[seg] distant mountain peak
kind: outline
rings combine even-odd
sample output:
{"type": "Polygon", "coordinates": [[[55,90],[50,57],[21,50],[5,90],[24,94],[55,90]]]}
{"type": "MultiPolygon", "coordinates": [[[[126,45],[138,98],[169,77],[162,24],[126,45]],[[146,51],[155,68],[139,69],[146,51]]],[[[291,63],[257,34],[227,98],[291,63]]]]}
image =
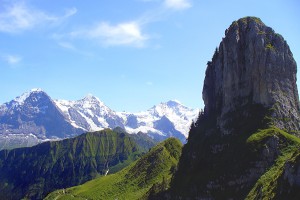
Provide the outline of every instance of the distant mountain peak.
{"type": "Polygon", "coordinates": [[[23,105],[25,101],[28,97],[30,97],[31,94],[38,93],[42,93],[47,95],[42,89],[38,88],[34,88],[30,90],[17,97],[12,101],[16,102],[19,105],[23,105]]]}
{"type": "Polygon", "coordinates": [[[176,100],[171,100],[165,103],[170,107],[175,107],[179,105],[183,105],[180,101],[176,100]]]}
{"type": "Polygon", "coordinates": [[[36,92],[44,92],[43,89],[39,88],[34,88],[30,90],[31,93],[36,92]]]}
{"type": "MultiPolygon", "coordinates": [[[[160,103],[160,104],[154,106],[149,110],[161,116],[165,115],[167,113],[172,112],[176,112],[178,114],[177,112],[181,111],[179,110],[190,110],[189,108],[183,105],[180,101],[176,100],[168,100],[170,101],[160,103]]],[[[182,111],[184,112],[186,111],[182,111]]]]}
{"type": "Polygon", "coordinates": [[[83,98],[86,99],[99,99],[93,95],[94,94],[89,93],[83,98]]]}
{"type": "Polygon", "coordinates": [[[99,102],[102,104],[104,104],[99,98],[90,93],[86,95],[82,100],[83,101],[94,102],[98,103],[99,102]]]}

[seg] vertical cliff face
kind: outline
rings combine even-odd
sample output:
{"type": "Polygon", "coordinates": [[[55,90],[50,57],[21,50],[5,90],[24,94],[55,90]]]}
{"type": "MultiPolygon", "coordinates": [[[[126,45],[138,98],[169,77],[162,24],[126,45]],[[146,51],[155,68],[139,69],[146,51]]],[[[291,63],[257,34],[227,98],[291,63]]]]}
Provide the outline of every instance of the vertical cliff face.
{"type": "Polygon", "coordinates": [[[203,97],[205,105],[204,112],[200,113],[197,122],[191,125],[188,141],[184,147],[177,171],[172,181],[170,190],[162,194],[157,198],[178,199],[277,199],[282,195],[287,198],[300,195],[300,182],[295,181],[298,173],[289,169],[298,169],[300,157],[300,139],[295,136],[299,136],[299,102],[296,81],[296,64],[292,54],[286,42],[281,35],[275,33],[271,28],[266,26],[260,19],[253,17],[246,17],[232,23],[230,27],[226,30],[225,35],[207,67],[203,90],[203,97]]]}
{"type": "Polygon", "coordinates": [[[217,113],[219,122],[218,124],[225,134],[231,132],[225,128],[226,122],[224,117],[228,113],[234,111],[238,108],[252,104],[259,104],[269,109],[273,109],[272,115],[274,126],[291,131],[299,131],[299,104],[298,93],[296,83],[296,73],[297,69],[295,61],[288,45],[281,35],[275,33],[273,29],[265,25],[260,19],[252,17],[247,17],[234,22],[231,25],[225,32],[225,36],[216,51],[211,62],[208,62],[203,90],[203,98],[205,105],[205,114],[217,113]]]}

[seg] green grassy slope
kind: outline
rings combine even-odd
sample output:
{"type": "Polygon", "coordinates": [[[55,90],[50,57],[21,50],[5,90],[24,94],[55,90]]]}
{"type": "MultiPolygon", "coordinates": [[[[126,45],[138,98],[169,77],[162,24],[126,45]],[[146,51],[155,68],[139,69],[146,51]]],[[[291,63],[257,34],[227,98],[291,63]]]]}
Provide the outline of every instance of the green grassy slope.
{"type": "Polygon", "coordinates": [[[250,191],[246,198],[250,200],[259,198],[259,199],[296,199],[300,198],[300,191],[296,192],[287,192],[293,188],[287,183],[288,182],[283,180],[284,172],[286,163],[293,163],[293,165],[297,165],[295,160],[299,159],[300,153],[300,140],[299,138],[279,129],[275,127],[272,127],[267,129],[261,130],[249,137],[247,141],[248,145],[251,145],[254,151],[261,149],[266,145],[267,141],[273,141],[273,146],[276,145],[276,151],[278,151],[278,155],[275,160],[274,164],[268,168],[265,172],[256,182],[253,187],[250,191]],[[282,190],[282,184],[290,188],[282,190]],[[282,194],[284,191],[285,195],[283,197],[282,194]],[[281,198],[278,197],[282,196],[281,198]]]}
{"type": "Polygon", "coordinates": [[[135,142],[128,134],[115,132],[109,129],[101,131],[83,134],[77,137],[60,141],[48,142],[29,148],[21,148],[17,149],[0,151],[0,199],[19,199],[23,198],[32,199],[40,199],[50,192],[60,188],[63,188],[81,184],[96,177],[101,176],[108,166],[110,170],[110,173],[118,171],[128,165],[139,157],[140,153],[138,145],[135,142]]]}
{"type": "MultiPolygon", "coordinates": [[[[112,199],[130,199],[130,200],[147,198],[150,189],[154,191],[153,184],[156,188],[160,186],[167,187],[171,177],[177,165],[181,152],[182,145],[180,141],[174,138],[170,138],[154,147],[146,154],[141,158],[124,169],[114,174],[92,180],[82,185],[63,190],[60,190],[53,192],[47,196],[47,200],[54,199],[58,200],[77,199],[103,199],[107,200],[112,199]]],[[[165,187],[160,189],[166,189],[165,187]]]]}
{"type": "MultiPolygon", "coordinates": [[[[151,148],[155,146],[155,145],[159,143],[159,141],[154,139],[147,134],[140,132],[136,133],[138,134],[129,134],[130,137],[134,139],[134,140],[139,146],[141,150],[141,151],[146,152],[151,148]]],[[[117,127],[113,129],[114,132],[119,133],[125,133],[127,132],[123,129],[119,127],[117,127]]]]}

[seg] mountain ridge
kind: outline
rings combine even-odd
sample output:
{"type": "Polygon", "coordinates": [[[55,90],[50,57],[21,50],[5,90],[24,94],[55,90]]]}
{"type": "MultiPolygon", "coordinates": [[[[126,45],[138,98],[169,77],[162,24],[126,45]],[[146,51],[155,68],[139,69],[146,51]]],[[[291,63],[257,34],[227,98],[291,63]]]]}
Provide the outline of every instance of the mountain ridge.
{"type": "Polygon", "coordinates": [[[98,132],[86,133],[73,138],[66,139],[58,141],[45,142],[41,144],[31,147],[27,147],[0,151],[0,199],[42,199],[48,193],[56,189],[74,186],[82,183],[104,174],[109,169],[111,174],[125,167],[139,157],[143,151],[148,150],[138,145],[135,138],[124,132],[106,129],[98,132]]]}
{"type": "Polygon", "coordinates": [[[44,200],[53,199],[61,200],[70,198],[75,199],[105,199],[109,200],[120,199],[128,199],[132,200],[137,199],[147,199],[150,194],[160,188],[168,187],[170,180],[178,162],[181,152],[182,144],[178,139],[170,138],[153,147],[144,155],[139,159],[124,169],[114,174],[92,180],[81,185],[52,192],[44,200]]]}
{"type": "Polygon", "coordinates": [[[120,127],[133,135],[142,132],[149,135],[157,140],[162,140],[173,136],[177,137],[183,142],[185,142],[192,120],[198,115],[198,109],[191,109],[184,106],[178,101],[169,101],[165,103],[161,103],[145,111],[137,113],[117,112],[111,109],[107,106],[98,98],[90,94],[79,100],[72,101],[64,100],[53,100],[41,89],[33,89],[0,106],[0,149],[22,146],[29,146],[50,139],[59,139],[71,137],[85,132],[102,130],[106,128],[112,128],[120,127]],[[164,123],[169,129],[164,128],[164,123]]]}

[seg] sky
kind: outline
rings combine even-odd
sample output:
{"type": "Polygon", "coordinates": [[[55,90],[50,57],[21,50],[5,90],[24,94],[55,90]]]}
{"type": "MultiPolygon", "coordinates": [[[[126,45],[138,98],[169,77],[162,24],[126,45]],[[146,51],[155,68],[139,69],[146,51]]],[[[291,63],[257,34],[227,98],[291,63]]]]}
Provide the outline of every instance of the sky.
{"type": "Polygon", "coordinates": [[[1,72],[0,87],[0,104],[7,102],[33,88],[41,88],[54,99],[78,100],[89,94],[96,96],[113,110],[120,111],[136,112],[145,110],[159,103],[174,99],[191,108],[203,108],[202,89],[205,75],[206,63],[211,60],[214,51],[221,41],[225,31],[233,21],[246,16],[256,16],[283,36],[289,45],[296,61],[299,66],[300,60],[300,0],[246,0],[228,0],[224,1],[214,0],[91,0],[84,1],[68,0],[55,1],[51,0],[0,0],[0,68],[1,72]]]}

